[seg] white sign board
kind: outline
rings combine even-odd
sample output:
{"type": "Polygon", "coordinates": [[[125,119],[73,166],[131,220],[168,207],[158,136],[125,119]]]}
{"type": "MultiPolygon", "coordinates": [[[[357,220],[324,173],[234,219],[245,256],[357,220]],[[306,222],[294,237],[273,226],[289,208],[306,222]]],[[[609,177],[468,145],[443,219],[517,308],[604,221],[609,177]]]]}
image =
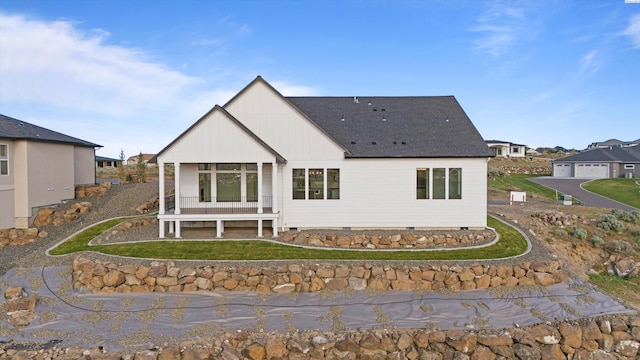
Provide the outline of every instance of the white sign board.
{"type": "Polygon", "coordinates": [[[510,202],[511,206],[514,202],[519,202],[523,203],[526,202],[526,192],[511,191],[510,194],[510,202]]]}

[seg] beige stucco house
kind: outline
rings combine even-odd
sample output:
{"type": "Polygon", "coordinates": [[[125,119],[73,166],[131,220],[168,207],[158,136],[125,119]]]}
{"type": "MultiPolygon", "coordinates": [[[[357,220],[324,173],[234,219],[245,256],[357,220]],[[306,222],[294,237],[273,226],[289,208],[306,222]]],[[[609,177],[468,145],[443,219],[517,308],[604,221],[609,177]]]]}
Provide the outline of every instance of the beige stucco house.
{"type": "Polygon", "coordinates": [[[34,214],[34,210],[39,207],[58,203],[75,197],[75,186],[95,183],[95,148],[102,146],[66,135],[0,114],[0,228],[28,228],[34,214]]]}
{"type": "Polygon", "coordinates": [[[431,228],[481,228],[486,226],[487,204],[487,162],[492,153],[454,96],[382,97],[285,97],[259,76],[223,106],[217,105],[162,150],[156,158],[160,168],[160,193],[165,194],[164,167],[171,164],[175,171],[175,195],[160,198],[159,235],[164,238],[166,230],[181,238],[181,227],[201,226],[215,228],[216,237],[223,237],[225,228],[240,222],[256,224],[258,236],[262,236],[263,225],[271,229],[274,236],[281,230],[318,228],[357,229],[393,228],[408,229],[431,228]]]}

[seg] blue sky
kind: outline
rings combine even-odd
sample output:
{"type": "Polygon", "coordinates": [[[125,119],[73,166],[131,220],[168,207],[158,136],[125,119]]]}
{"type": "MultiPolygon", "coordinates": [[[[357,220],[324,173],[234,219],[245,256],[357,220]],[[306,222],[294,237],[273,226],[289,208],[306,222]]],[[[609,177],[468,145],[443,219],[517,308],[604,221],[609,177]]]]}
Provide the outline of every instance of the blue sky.
{"type": "Polygon", "coordinates": [[[484,138],[510,141],[531,146],[561,146],[583,150],[590,142],[610,139],[633,140],[640,138],[640,4],[629,4],[625,0],[535,1],[128,1],[120,0],[66,1],[0,0],[0,113],[103,145],[97,154],[116,158],[122,148],[127,156],[157,152],[216,104],[223,104],[259,74],[285,95],[352,96],[455,95],[484,138]]]}

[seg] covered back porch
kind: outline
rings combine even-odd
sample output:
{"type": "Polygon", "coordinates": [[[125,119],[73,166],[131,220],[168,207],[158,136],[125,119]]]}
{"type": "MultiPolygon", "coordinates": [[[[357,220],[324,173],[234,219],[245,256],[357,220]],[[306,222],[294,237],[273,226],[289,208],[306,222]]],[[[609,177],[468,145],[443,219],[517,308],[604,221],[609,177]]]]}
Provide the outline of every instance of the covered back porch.
{"type": "MultiPolygon", "coordinates": [[[[222,238],[226,225],[232,226],[231,222],[257,224],[257,237],[263,237],[263,226],[265,222],[270,223],[272,236],[278,236],[278,221],[280,212],[278,208],[278,165],[276,161],[269,163],[174,163],[175,194],[160,197],[158,220],[159,220],[159,237],[164,239],[167,231],[177,238],[181,238],[181,229],[183,224],[190,227],[205,224],[210,227],[215,224],[216,238],[222,238]]],[[[159,192],[165,194],[165,168],[170,164],[160,163],[159,192]]]]}

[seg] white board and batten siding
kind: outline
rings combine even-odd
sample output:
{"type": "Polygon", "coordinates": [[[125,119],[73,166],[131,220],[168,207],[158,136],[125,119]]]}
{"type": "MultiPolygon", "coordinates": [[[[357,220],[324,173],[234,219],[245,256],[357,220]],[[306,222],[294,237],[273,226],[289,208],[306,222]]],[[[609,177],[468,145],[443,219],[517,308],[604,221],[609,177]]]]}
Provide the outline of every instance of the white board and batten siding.
{"type": "Polygon", "coordinates": [[[283,170],[283,187],[281,224],[286,228],[338,228],[342,227],[375,229],[392,228],[458,228],[462,227],[477,228],[486,226],[486,158],[470,158],[468,159],[348,159],[332,162],[289,162],[283,170]],[[292,172],[293,168],[340,168],[340,200],[292,200],[292,172]],[[416,199],[417,168],[462,168],[462,199],[416,199]]]}
{"type": "Polygon", "coordinates": [[[273,148],[288,161],[298,161],[339,160],[344,159],[345,149],[334,141],[278,94],[261,81],[254,83],[240,95],[224,107],[266,143],[273,148]]]}
{"type": "Polygon", "coordinates": [[[214,162],[221,163],[254,163],[259,162],[268,163],[275,162],[275,156],[248,133],[229,118],[221,111],[213,111],[163,153],[159,156],[158,163],[210,163],[214,162]]]}

